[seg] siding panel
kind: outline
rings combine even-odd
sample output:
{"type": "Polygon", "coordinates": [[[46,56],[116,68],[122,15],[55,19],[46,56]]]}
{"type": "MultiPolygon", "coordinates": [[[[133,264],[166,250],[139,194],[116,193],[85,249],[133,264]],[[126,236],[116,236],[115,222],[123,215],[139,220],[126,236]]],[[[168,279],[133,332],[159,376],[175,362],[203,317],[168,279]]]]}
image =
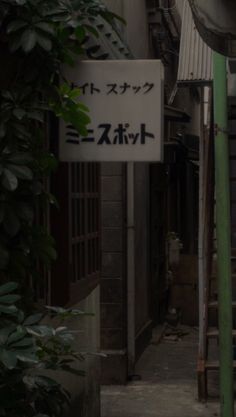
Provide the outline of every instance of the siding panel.
{"type": "Polygon", "coordinates": [[[211,82],[213,77],[212,60],[212,51],[202,40],[195,26],[190,7],[187,0],[185,0],[183,10],[183,15],[181,35],[179,60],[178,75],[177,80],[179,84],[187,84],[190,82],[201,83],[205,84],[211,82]]]}

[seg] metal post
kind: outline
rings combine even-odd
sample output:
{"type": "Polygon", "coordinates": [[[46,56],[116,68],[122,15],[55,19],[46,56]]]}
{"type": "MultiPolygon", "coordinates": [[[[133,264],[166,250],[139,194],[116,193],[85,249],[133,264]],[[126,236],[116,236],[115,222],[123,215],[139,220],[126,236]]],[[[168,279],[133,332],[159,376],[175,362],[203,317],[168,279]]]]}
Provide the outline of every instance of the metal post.
{"type": "MultiPolygon", "coordinates": [[[[201,133],[199,147],[199,215],[198,238],[198,275],[199,297],[199,359],[202,360],[205,355],[204,337],[205,319],[205,314],[204,310],[205,306],[205,290],[206,284],[205,280],[204,255],[204,207],[204,156],[204,131],[203,110],[203,106],[202,104],[201,113],[201,133]]],[[[201,91],[202,101],[203,99],[203,91],[201,91]]]]}
{"type": "Polygon", "coordinates": [[[135,305],[135,239],[134,216],[134,162],[128,162],[127,167],[127,331],[128,368],[128,373],[131,378],[135,371],[135,305]]]}
{"type": "Polygon", "coordinates": [[[217,244],[217,263],[218,285],[219,317],[220,364],[220,387],[221,409],[221,417],[234,417],[233,394],[233,358],[232,335],[232,294],[231,271],[231,250],[230,227],[230,199],[229,176],[229,161],[228,136],[227,85],[226,58],[219,54],[214,52],[213,55],[214,79],[214,111],[215,133],[215,169],[216,191],[216,222],[217,244]]]}

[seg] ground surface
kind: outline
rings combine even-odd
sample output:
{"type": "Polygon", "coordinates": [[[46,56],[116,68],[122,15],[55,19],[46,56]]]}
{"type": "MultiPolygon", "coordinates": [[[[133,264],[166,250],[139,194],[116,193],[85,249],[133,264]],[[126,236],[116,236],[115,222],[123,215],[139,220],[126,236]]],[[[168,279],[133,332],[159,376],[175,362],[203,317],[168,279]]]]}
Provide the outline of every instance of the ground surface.
{"type": "Polygon", "coordinates": [[[126,386],[105,386],[102,390],[102,417],[212,417],[219,417],[219,405],[217,400],[212,401],[205,405],[198,402],[197,397],[196,363],[197,355],[197,339],[198,335],[196,330],[192,329],[188,335],[183,337],[181,341],[173,342],[162,341],[161,344],[150,344],[140,359],[137,365],[136,373],[140,375],[142,380],[130,383],[126,386]]]}

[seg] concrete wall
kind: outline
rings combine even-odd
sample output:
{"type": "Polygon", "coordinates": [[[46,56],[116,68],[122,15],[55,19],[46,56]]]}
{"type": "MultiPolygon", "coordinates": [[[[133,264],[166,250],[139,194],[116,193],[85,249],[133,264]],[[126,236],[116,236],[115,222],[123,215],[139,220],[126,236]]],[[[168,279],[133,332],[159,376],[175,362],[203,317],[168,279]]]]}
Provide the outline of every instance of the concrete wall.
{"type": "MultiPolygon", "coordinates": [[[[71,394],[71,406],[67,417],[100,417],[100,373],[101,369],[100,360],[100,356],[87,355],[85,361],[76,363],[76,368],[83,370],[86,372],[85,378],[62,372],[58,375],[58,379],[62,384],[71,394]]],[[[68,320],[66,324],[70,329],[76,331],[75,336],[74,348],[78,351],[96,353],[100,351],[100,309],[99,305],[100,301],[100,290],[98,286],[88,297],[77,305],[72,307],[90,313],[94,313],[94,316],[90,316],[68,320]]]]}
{"type": "Polygon", "coordinates": [[[136,307],[135,312],[136,324],[135,322],[136,340],[145,327],[150,321],[150,269],[150,257],[149,253],[150,241],[150,235],[149,226],[150,216],[149,169],[149,164],[137,163],[135,166],[135,288],[135,301],[136,307]]]}
{"type": "Polygon", "coordinates": [[[104,0],[105,5],[111,10],[115,13],[119,15],[120,16],[124,16],[123,4],[123,0],[104,0]]]}
{"type": "MultiPolygon", "coordinates": [[[[101,295],[101,343],[102,349],[108,356],[103,360],[102,373],[102,379],[104,383],[125,383],[127,379],[127,290],[127,277],[126,270],[127,254],[126,241],[127,237],[126,224],[127,205],[126,196],[126,164],[107,163],[102,165],[102,272],[101,295]]],[[[136,318],[135,327],[137,336],[149,321],[148,288],[149,275],[148,266],[149,262],[148,255],[149,238],[148,227],[149,201],[148,195],[149,183],[149,165],[140,163],[135,165],[135,179],[134,183],[135,199],[135,278],[136,292],[134,296],[136,303],[136,318]],[[142,308],[139,307],[142,302],[142,308]]],[[[123,34],[135,58],[144,60],[150,56],[146,4],[146,0],[105,0],[106,6],[123,17],[128,25],[122,28],[123,34]]]]}
{"type": "Polygon", "coordinates": [[[125,165],[121,163],[102,163],[101,179],[102,189],[101,195],[102,213],[102,265],[101,288],[101,345],[103,352],[107,354],[107,358],[103,359],[102,374],[102,383],[125,383],[127,374],[126,330],[126,262],[125,217],[126,213],[125,206],[125,165]]]}
{"type": "Polygon", "coordinates": [[[146,4],[146,0],[105,0],[104,2],[108,7],[108,8],[124,18],[127,24],[122,28],[127,42],[133,54],[136,59],[144,59],[149,57],[149,41],[147,19],[146,4]]]}
{"type": "Polygon", "coordinates": [[[129,46],[133,54],[136,59],[145,59],[150,56],[149,49],[149,43],[147,17],[146,4],[146,0],[124,0],[123,4],[124,16],[127,23],[126,32],[126,39],[129,46]]]}

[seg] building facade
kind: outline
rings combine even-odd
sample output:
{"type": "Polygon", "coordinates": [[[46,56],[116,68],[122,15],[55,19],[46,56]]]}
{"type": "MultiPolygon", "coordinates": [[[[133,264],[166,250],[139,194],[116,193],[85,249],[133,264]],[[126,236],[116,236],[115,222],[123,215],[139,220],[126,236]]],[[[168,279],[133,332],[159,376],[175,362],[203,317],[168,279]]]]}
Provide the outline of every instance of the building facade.
{"type": "Polygon", "coordinates": [[[133,169],[133,184],[129,182],[129,168],[126,164],[106,163],[101,166],[102,232],[101,311],[101,348],[107,355],[102,361],[102,383],[124,383],[135,375],[135,363],[151,338],[152,329],[155,324],[162,323],[170,307],[180,310],[185,324],[198,324],[197,279],[198,197],[198,162],[199,140],[201,132],[201,117],[200,92],[198,88],[179,88],[177,82],[180,41],[184,2],[152,1],[139,1],[107,1],[107,5],[126,19],[126,26],[122,28],[122,34],[135,59],[161,59],[165,69],[165,125],[164,142],[165,155],[163,164],[135,163],[133,169]],[[183,249],[177,265],[170,265],[169,243],[171,239],[182,243],[183,249]],[[129,208],[133,196],[134,206],[133,217],[134,247],[130,253],[129,240],[129,208]],[[190,267],[191,273],[186,274],[190,267]]]}
{"type": "MultiPolygon", "coordinates": [[[[100,39],[92,37],[85,42],[89,59],[161,59],[165,69],[164,144],[164,163],[121,163],[60,163],[58,172],[52,179],[51,188],[59,201],[60,210],[51,211],[51,230],[58,244],[58,260],[52,269],[49,292],[52,305],[69,305],[95,314],[73,324],[78,333],[76,344],[80,349],[106,354],[102,358],[90,355],[83,364],[86,370],[85,380],[76,378],[63,379],[72,394],[73,401],[70,416],[97,417],[100,412],[100,383],[122,384],[135,377],[135,363],[151,339],[153,326],[163,322],[170,308],[181,312],[183,322],[187,324],[197,324],[197,277],[196,273],[197,255],[198,187],[198,155],[201,130],[201,108],[198,87],[191,88],[187,87],[179,88],[177,83],[183,2],[179,0],[175,2],[151,0],[106,0],[107,6],[126,20],[126,25],[114,30],[104,22],[94,20],[93,24],[99,28],[100,39]],[[177,243],[177,257],[175,259],[173,247],[177,243]]],[[[53,127],[53,135],[57,135],[57,127],[53,127]]]]}

